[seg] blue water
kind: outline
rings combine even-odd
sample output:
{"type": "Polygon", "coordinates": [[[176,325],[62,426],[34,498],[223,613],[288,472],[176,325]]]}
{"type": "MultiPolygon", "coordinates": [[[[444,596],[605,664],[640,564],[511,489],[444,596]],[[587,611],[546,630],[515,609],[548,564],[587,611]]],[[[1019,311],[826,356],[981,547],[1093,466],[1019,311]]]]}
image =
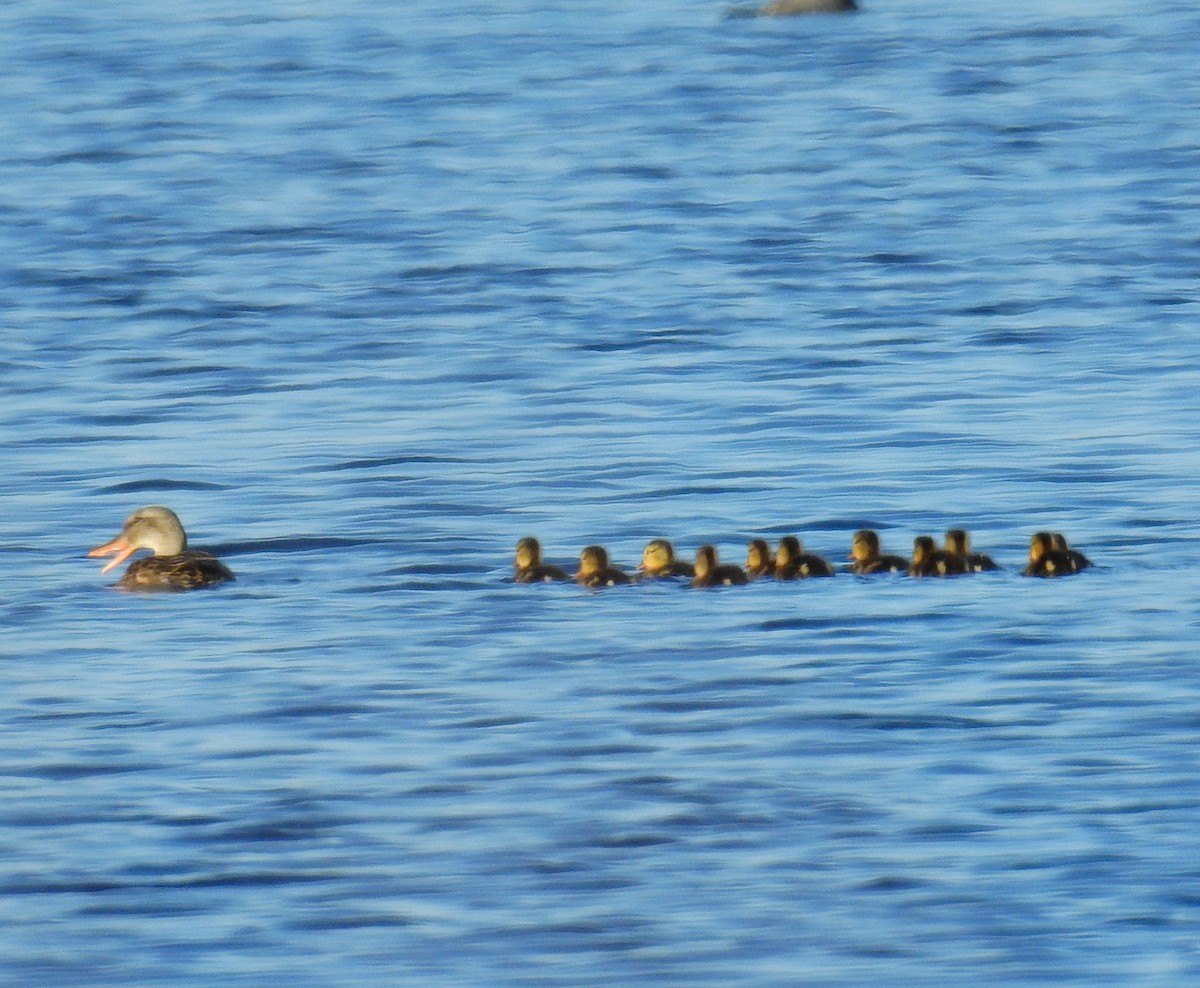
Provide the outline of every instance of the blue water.
{"type": "Polygon", "coordinates": [[[872,0],[856,16],[726,22],[719,2],[401,4],[24,2],[0,7],[0,184],[1,590],[0,980],[11,985],[666,985],[1059,984],[1175,987],[1200,981],[1200,506],[1200,88],[1195,4],[1016,0],[999,6],[872,0]],[[855,529],[871,525],[892,552],[961,524],[1006,570],[954,581],[851,578],[712,591],[645,585],[602,592],[509,583],[514,542],[535,533],[561,566],[594,541],[631,569],[649,537],[669,536],[686,555],[707,540],[738,561],[749,537],[798,533],[812,550],[843,559],[855,529]],[[86,550],[112,538],[129,512],[165,502],[239,577],[215,592],[149,597],[113,592],[86,550]],[[1068,581],[1017,576],[1035,530],[1061,530],[1100,565],[1068,581]]]}

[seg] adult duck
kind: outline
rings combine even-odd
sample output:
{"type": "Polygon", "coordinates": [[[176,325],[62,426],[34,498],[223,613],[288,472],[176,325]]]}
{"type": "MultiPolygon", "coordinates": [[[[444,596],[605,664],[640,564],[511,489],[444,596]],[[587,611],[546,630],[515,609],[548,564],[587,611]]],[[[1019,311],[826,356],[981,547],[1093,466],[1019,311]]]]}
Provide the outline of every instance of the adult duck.
{"type": "Polygon", "coordinates": [[[959,575],[968,572],[966,562],[962,556],[938,549],[932,537],[928,536],[919,536],[914,540],[913,555],[908,570],[910,576],[926,577],[930,576],[941,577],[959,575]]]}
{"type": "Polygon", "coordinates": [[[642,561],[637,568],[638,573],[647,578],[694,577],[694,567],[685,561],[677,560],[672,543],[665,539],[653,539],[645,546],[642,561]]]}
{"type": "Polygon", "coordinates": [[[757,7],[739,6],[728,9],[725,15],[730,18],[743,18],[793,16],[805,14],[850,12],[859,9],[855,0],[772,0],[757,7]]]}
{"type": "Polygon", "coordinates": [[[701,588],[728,585],[745,585],[749,580],[743,568],[733,564],[721,564],[715,546],[705,545],[697,549],[694,567],[695,574],[691,586],[701,588]]]}
{"type": "Polygon", "coordinates": [[[524,537],[516,544],[514,567],[514,582],[523,583],[566,581],[571,578],[562,568],[544,563],[542,556],[542,548],[538,539],[531,537],[524,537]]]}
{"type": "Polygon", "coordinates": [[[608,587],[634,582],[629,575],[610,565],[607,552],[601,545],[586,546],[581,552],[579,569],[575,575],[575,581],[589,588],[608,587]]]}
{"type": "Polygon", "coordinates": [[[833,576],[835,572],[833,566],[822,557],[805,552],[801,542],[796,536],[786,536],[780,539],[775,556],[774,578],[778,580],[792,580],[816,577],[833,576]]]}
{"type": "Polygon", "coordinates": [[[234,574],[220,561],[208,553],[188,549],[185,531],[176,514],[168,508],[156,505],[141,508],[127,518],[119,535],[113,540],[90,551],[89,557],[115,556],[101,570],[101,574],[107,573],[141,549],[149,550],[153,555],[133,561],[116,585],[120,589],[150,591],[179,591],[203,588],[234,580],[234,574]]]}
{"type": "Polygon", "coordinates": [[[945,533],[944,542],[944,551],[948,553],[962,557],[968,571],[974,573],[989,571],[994,571],[1000,568],[989,555],[973,552],[970,537],[967,531],[962,529],[950,529],[945,533]]]}
{"type": "Polygon", "coordinates": [[[910,561],[902,557],[882,554],[879,536],[874,530],[864,529],[855,533],[852,542],[852,549],[848,558],[852,561],[851,571],[860,575],[868,575],[884,572],[907,574],[910,561]]]}

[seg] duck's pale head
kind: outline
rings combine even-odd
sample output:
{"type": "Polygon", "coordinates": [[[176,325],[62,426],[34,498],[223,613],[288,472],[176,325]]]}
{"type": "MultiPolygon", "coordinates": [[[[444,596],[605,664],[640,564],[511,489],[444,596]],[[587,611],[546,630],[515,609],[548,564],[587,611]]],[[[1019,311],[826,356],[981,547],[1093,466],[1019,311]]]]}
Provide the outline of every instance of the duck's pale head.
{"type": "Polygon", "coordinates": [[[101,573],[107,573],[141,549],[150,550],[154,555],[167,556],[182,554],[187,548],[186,534],[176,514],[166,507],[154,505],[141,508],[127,518],[119,535],[113,540],[90,551],[89,557],[115,556],[102,568],[101,573]]]}

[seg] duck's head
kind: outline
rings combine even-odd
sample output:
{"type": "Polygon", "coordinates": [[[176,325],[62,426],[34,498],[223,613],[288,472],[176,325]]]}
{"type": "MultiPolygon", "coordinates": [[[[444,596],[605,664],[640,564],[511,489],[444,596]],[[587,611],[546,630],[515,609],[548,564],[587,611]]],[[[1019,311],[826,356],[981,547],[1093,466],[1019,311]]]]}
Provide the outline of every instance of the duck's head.
{"type": "Polygon", "coordinates": [[[936,546],[934,540],[929,536],[919,536],[914,539],[912,560],[915,564],[920,565],[932,557],[936,550],[936,546]]]}
{"type": "Polygon", "coordinates": [[[654,574],[664,571],[675,562],[675,554],[672,544],[666,539],[653,539],[645,547],[642,560],[637,568],[640,573],[654,574]]]}
{"type": "Polygon", "coordinates": [[[1055,550],[1052,534],[1047,532],[1037,532],[1031,538],[1029,558],[1031,564],[1036,564],[1048,553],[1055,550]]]}
{"type": "Polygon", "coordinates": [[[711,545],[702,545],[697,550],[694,565],[694,570],[696,578],[703,578],[718,565],[718,554],[716,548],[711,545]]]}
{"type": "Polygon", "coordinates": [[[1063,552],[1068,552],[1070,548],[1065,536],[1061,533],[1048,533],[1050,540],[1052,550],[1063,552]]]}
{"type": "Polygon", "coordinates": [[[957,555],[966,555],[970,553],[970,538],[967,532],[962,529],[951,529],[946,532],[944,542],[945,551],[957,555]]]}
{"type": "Polygon", "coordinates": [[[772,563],[773,557],[768,543],[762,539],[755,539],[748,543],[746,567],[751,570],[759,570],[772,563]]]}
{"type": "Polygon", "coordinates": [[[780,539],[775,556],[776,567],[785,567],[797,560],[802,553],[802,546],[798,538],[791,536],[785,536],[780,539]]]}
{"type": "Polygon", "coordinates": [[[849,559],[860,562],[866,561],[880,555],[880,541],[877,533],[873,530],[864,529],[855,533],[852,543],[852,548],[849,559]]]}
{"type": "Polygon", "coordinates": [[[514,569],[521,570],[540,565],[542,560],[542,551],[539,541],[533,537],[526,537],[517,542],[514,565],[514,569]]]}
{"type": "Polygon", "coordinates": [[[586,577],[599,572],[609,567],[607,552],[601,545],[591,545],[583,549],[580,554],[580,565],[576,577],[586,577]]]}
{"type": "Polygon", "coordinates": [[[127,518],[119,535],[110,542],[91,550],[88,557],[99,557],[115,554],[114,558],[102,568],[101,573],[107,573],[141,549],[147,549],[156,555],[174,555],[184,552],[187,544],[184,529],[174,512],[164,506],[148,506],[140,509],[127,518]]]}

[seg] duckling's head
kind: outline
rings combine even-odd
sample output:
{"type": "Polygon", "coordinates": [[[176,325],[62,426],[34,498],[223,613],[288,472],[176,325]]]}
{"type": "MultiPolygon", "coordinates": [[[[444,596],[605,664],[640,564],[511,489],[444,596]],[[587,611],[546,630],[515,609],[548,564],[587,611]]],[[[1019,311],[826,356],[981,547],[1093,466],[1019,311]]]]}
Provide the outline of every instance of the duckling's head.
{"type": "Polygon", "coordinates": [[[935,541],[929,536],[920,536],[914,539],[913,552],[913,562],[919,565],[932,557],[936,549],[935,541]]]}
{"type": "Polygon", "coordinates": [[[533,537],[524,537],[517,543],[514,568],[520,570],[540,565],[542,561],[542,551],[539,541],[533,537]]]}
{"type": "Polygon", "coordinates": [[[856,561],[863,562],[880,555],[880,541],[877,533],[873,530],[864,529],[855,533],[852,543],[852,549],[849,558],[856,561]]]}
{"type": "Polygon", "coordinates": [[[775,557],[775,563],[777,567],[783,567],[789,565],[794,561],[798,559],[802,552],[801,542],[795,536],[785,536],[780,539],[775,557]]]}
{"type": "Polygon", "coordinates": [[[754,539],[748,544],[746,567],[751,570],[760,570],[771,563],[773,558],[768,543],[762,539],[754,539]]]}
{"type": "Polygon", "coordinates": [[[703,578],[718,565],[718,554],[716,548],[711,545],[702,545],[697,550],[695,558],[694,569],[696,578],[703,578]]]}
{"type": "Polygon", "coordinates": [[[147,549],[156,555],[176,555],[185,551],[187,544],[185,532],[177,516],[168,508],[156,505],[141,508],[126,519],[121,532],[113,541],[89,551],[89,558],[115,554],[113,559],[102,568],[101,573],[106,573],[134,554],[139,549],[147,549]]]}
{"type": "Polygon", "coordinates": [[[577,575],[585,577],[608,568],[609,564],[606,550],[601,546],[595,544],[582,549],[580,556],[580,565],[577,575]]]}
{"type": "Polygon", "coordinates": [[[1069,552],[1069,544],[1062,533],[1049,533],[1052,549],[1062,552],[1069,552]]]}
{"type": "Polygon", "coordinates": [[[966,555],[970,553],[970,538],[968,533],[962,529],[950,529],[945,534],[944,547],[947,552],[958,555],[966,555]]]}
{"type": "Polygon", "coordinates": [[[1047,532],[1037,532],[1031,538],[1029,559],[1031,564],[1036,564],[1049,552],[1054,551],[1053,536],[1047,532]]]}
{"type": "Polygon", "coordinates": [[[653,539],[645,546],[642,561],[638,568],[642,572],[653,574],[664,571],[675,562],[675,553],[672,545],[667,539],[653,539]]]}

